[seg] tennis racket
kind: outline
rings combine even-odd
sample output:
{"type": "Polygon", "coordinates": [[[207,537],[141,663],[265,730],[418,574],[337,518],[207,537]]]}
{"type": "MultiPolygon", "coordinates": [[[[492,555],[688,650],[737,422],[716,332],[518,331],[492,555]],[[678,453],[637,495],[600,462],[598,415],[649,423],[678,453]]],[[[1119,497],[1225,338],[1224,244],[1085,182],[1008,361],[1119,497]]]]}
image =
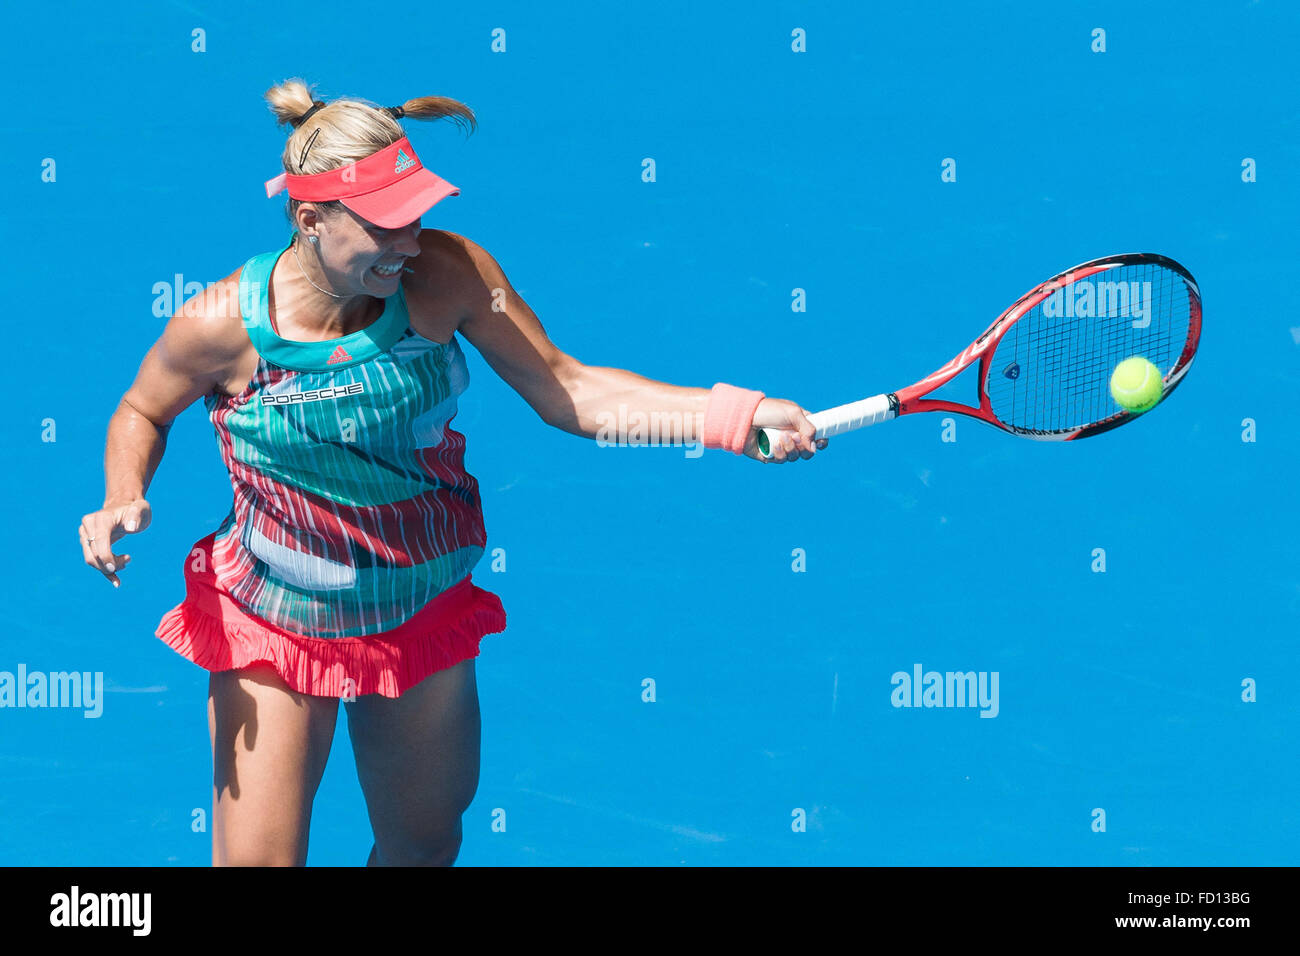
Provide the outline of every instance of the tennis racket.
{"type": "MultiPolygon", "coordinates": [[[[1199,346],[1202,310],[1199,289],[1191,274],[1175,260],[1156,254],[1140,253],[1112,256],[1083,263],[1044,282],[1017,300],[962,352],[938,370],[905,388],[811,414],[817,438],[829,437],[906,415],[924,412],[945,412],[970,416],[1016,435],[1039,440],[1068,441],[1095,435],[1130,422],[1139,415],[1120,408],[1109,392],[1110,377],[1117,364],[1132,356],[1143,356],[1160,370],[1163,382],[1162,402],[1184,378],[1199,346]],[[925,397],[979,361],[978,389],[974,406],[925,397]]],[[[759,429],[759,453],[769,458],[772,445],[788,432],[778,429],[759,429]]]]}

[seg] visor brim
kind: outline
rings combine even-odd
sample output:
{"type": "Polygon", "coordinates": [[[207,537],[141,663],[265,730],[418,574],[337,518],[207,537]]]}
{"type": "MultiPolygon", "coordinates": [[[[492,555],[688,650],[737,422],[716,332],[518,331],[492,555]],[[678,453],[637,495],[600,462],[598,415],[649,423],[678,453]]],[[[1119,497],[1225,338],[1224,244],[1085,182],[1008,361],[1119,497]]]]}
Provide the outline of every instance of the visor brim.
{"type": "Polygon", "coordinates": [[[416,220],[436,204],[449,196],[459,194],[459,189],[426,169],[422,168],[398,182],[364,195],[341,199],[342,204],[361,217],[381,228],[398,228],[416,220]]]}

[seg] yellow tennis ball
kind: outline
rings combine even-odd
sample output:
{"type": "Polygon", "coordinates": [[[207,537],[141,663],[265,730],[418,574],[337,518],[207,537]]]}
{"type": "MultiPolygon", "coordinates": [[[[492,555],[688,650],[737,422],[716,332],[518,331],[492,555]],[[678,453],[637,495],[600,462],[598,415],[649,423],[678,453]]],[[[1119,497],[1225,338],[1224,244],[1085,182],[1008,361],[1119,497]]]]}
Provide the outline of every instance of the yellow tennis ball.
{"type": "Polygon", "coordinates": [[[1123,408],[1132,413],[1140,413],[1150,410],[1159,402],[1163,392],[1163,383],[1159,369],[1144,357],[1132,356],[1119,363],[1111,376],[1110,389],[1113,399],[1123,408]]]}

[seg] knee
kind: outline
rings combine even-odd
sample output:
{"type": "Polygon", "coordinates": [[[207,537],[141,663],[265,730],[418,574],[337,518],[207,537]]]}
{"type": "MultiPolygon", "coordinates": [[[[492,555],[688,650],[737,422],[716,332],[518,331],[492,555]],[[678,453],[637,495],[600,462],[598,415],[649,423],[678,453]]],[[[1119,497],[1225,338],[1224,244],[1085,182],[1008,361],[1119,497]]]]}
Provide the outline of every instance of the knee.
{"type": "Polygon", "coordinates": [[[246,850],[227,851],[214,855],[213,867],[290,867],[305,866],[305,861],[292,852],[255,848],[246,850]]]}
{"type": "Polygon", "coordinates": [[[412,867],[449,867],[453,865],[458,857],[463,840],[459,831],[449,837],[441,839],[422,840],[405,842],[400,845],[380,847],[376,844],[372,851],[370,865],[381,866],[412,867]]]}
{"type": "Polygon", "coordinates": [[[452,867],[458,857],[462,842],[458,835],[455,839],[419,854],[420,861],[412,865],[435,867],[452,867]]]}

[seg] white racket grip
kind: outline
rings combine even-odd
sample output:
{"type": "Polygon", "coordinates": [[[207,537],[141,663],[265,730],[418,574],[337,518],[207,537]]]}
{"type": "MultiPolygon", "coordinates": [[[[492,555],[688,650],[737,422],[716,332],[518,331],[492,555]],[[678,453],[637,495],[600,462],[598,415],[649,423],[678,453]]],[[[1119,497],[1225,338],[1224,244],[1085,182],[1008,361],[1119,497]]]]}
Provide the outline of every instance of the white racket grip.
{"type": "MultiPolygon", "coordinates": [[[[876,424],[897,417],[894,404],[886,393],[812,414],[808,417],[816,429],[815,438],[828,438],[842,433],[876,424]]],[[[770,457],[768,450],[786,432],[780,429],[762,428],[758,441],[760,452],[765,457],[770,457]]]]}

